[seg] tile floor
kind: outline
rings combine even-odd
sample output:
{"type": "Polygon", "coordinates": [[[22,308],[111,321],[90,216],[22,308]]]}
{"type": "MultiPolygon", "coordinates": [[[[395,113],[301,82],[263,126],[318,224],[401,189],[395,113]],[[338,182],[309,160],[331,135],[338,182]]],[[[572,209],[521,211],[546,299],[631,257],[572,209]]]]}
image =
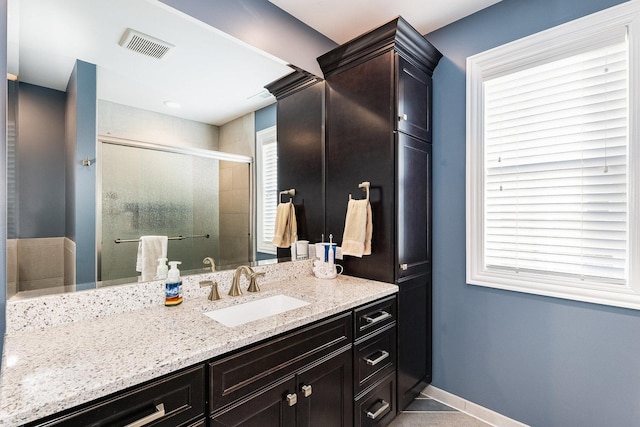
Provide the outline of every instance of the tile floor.
{"type": "Polygon", "coordinates": [[[491,425],[430,398],[424,394],[420,394],[407,408],[406,410],[399,414],[388,427],[487,427],[491,425]]]}

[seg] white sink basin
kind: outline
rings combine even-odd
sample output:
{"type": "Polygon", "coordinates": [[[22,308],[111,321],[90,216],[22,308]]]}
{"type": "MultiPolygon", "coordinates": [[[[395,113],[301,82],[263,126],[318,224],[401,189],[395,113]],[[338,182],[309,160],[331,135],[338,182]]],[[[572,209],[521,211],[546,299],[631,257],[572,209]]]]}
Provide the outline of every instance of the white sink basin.
{"type": "Polygon", "coordinates": [[[273,296],[241,304],[219,309],[204,313],[205,315],[222,324],[229,327],[233,327],[302,307],[311,304],[305,301],[285,295],[277,295],[273,296]]]}

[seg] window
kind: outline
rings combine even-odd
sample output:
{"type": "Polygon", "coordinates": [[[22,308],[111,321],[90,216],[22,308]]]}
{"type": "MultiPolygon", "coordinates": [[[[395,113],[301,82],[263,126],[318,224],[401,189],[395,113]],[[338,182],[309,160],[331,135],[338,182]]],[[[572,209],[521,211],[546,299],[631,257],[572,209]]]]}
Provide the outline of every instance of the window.
{"type": "Polygon", "coordinates": [[[638,114],[640,107],[636,63],[639,59],[640,2],[630,2],[468,58],[467,63],[467,283],[472,284],[640,309],[640,147],[638,114]]]}
{"type": "Polygon", "coordinates": [[[257,251],[263,253],[276,254],[276,249],[272,242],[275,224],[277,205],[277,150],[276,125],[256,133],[257,161],[257,251]]]}

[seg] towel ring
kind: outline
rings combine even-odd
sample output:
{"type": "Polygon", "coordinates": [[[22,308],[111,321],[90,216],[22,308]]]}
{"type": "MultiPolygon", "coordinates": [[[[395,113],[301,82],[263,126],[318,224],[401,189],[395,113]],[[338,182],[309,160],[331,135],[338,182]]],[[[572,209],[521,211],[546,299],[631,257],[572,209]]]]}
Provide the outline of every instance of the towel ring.
{"type": "MultiPolygon", "coordinates": [[[[363,189],[365,192],[366,190],[366,198],[367,202],[369,200],[370,192],[370,185],[371,185],[369,181],[367,181],[360,183],[358,186],[358,188],[363,189]]],[[[353,195],[349,194],[349,200],[352,200],[352,196],[353,195]]]]}
{"type": "Polygon", "coordinates": [[[287,195],[291,196],[290,201],[291,203],[293,200],[294,195],[295,197],[296,192],[295,188],[292,188],[292,189],[281,191],[279,193],[279,203],[282,203],[282,197],[283,195],[287,195]]]}

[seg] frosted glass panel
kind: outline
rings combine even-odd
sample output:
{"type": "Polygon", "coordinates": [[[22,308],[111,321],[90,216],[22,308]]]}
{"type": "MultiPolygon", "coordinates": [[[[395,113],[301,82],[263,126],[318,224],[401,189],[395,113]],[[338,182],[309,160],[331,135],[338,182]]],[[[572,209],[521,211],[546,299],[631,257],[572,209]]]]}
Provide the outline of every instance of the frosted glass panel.
{"type": "Polygon", "coordinates": [[[249,228],[249,187],[250,166],[246,163],[225,162],[215,159],[184,154],[171,153],[144,148],[102,143],[102,245],[100,269],[102,281],[135,281],[137,243],[113,243],[117,239],[138,239],[144,235],[193,236],[209,234],[210,238],[189,238],[182,240],[169,240],[168,259],[182,261],[181,269],[183,273],[202,271],[204,257],[212,257],[219,263],[227,258],[220,252],[221,202],[221,179],[225,180],[220,163],[233,165],[240,170],[231,174],[231,181],[228,185],[247,189],[242,198],[237,190],[225,203],[234,211],[246,206],[246,214],[230,221],[236,226],[243,223],[244,240],[242,249],[235,246],[231,258],[235,258],[238,252],[244,255],[237,262],[245,262],[250,259],[249,228]],[[246,181],[240,184],[241,177],[246,181]]]}

